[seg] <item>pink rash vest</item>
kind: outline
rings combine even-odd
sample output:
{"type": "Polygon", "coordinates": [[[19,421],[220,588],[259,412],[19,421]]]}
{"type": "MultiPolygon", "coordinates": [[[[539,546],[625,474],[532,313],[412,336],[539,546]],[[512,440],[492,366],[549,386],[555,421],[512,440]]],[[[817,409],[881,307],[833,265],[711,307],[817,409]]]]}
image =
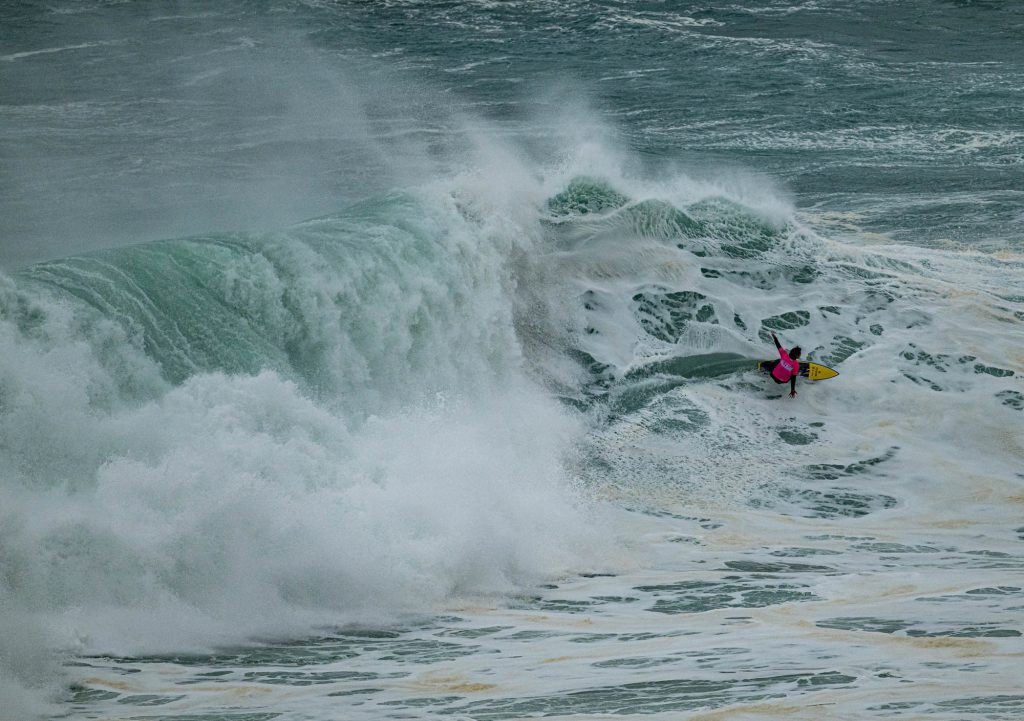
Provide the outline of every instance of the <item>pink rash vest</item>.
{"type": "Polygon", "coordinates": [[[787,352],[784,348],[780,347],[778,349],[781,359],[772,370],[772,376],[781,383],[789,382],[791,378],[799,373],[799,361],[791,359],[787,352]]]}

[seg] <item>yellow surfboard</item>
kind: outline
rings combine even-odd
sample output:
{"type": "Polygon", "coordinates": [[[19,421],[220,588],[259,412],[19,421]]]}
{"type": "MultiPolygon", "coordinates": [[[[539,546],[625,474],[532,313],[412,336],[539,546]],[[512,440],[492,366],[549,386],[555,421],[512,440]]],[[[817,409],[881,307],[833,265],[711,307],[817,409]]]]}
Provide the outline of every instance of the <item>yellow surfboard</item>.
{"type": "Polygon", "coordinates": [[[814,381],[828,379],[839,375],[838,371],[826,366],[811,362],[800,362],[800,375],[814,381]]]}
{"type": "MultiPolygon", "coordinates": [[[[829,379],[839,375],[838,371],[823,365],[811,362],[801,361],[799,375],[813,381],[829,379]]],[[[757,365],[759,370],[765,370],[766,366],[775,361],[759,361],[757,365]]]]}

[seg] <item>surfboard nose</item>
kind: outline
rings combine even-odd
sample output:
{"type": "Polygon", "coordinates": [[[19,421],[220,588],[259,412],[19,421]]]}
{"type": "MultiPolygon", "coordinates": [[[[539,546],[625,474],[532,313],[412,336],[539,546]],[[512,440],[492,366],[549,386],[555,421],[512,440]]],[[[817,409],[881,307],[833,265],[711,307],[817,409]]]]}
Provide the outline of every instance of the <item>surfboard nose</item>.
{"type": "Polygon", "coordinates": [[[812,381],[823,380],[831,378],[839,375],[838,371],[820,364],[809,362],[801,362],[800,375],[812,381]]]}

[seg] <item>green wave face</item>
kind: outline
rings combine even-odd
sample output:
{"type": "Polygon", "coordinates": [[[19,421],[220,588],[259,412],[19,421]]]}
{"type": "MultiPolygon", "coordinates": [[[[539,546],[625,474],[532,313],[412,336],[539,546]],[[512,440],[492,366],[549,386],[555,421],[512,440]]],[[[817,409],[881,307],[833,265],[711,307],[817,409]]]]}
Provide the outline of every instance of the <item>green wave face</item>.
{"type": "Polygon", "coordinates": [[[155,242],[30,266],[15,277],[16,299],[7,310],[26,331],[46,325],[51,302],[71,309],[75,325],[121,386],[138,385],[138,381],[118,377],[128,369],[116,348],[90,330],[99,326],[120,328],[125,354],[143,353],[169,384],[176,385],[199,373],[253,374],[268,369],[294,380],[317,398],[345,397],[354,412],[371,412],[381,404],[407,402],[424,393],[451,388],[476,388],[507,372],[516,351],[505,290],[509,283],[502,256],[508,251],[452,204],[430,207],[408,195],[388,195],[273,235],[221,234],[155,242]]]}

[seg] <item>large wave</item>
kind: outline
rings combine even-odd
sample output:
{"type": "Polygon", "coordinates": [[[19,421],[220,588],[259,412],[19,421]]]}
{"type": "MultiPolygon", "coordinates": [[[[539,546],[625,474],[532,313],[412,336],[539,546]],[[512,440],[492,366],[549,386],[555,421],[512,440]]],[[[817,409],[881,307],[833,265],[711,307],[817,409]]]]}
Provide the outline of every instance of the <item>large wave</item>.
{"type": "Polygon", "coordinates": [[[0,637],[0,658],[10,690],[56,678],[53,653],[155,653],[211,647],[345,623],[380,623],[437,610],[461,597],[512,593],[548,577],[627,562],[594,516],[608,512],[593,501],[613,497],[629,507],[693,512],[703,506],[774,507],[798,515],[869,513],[896,501],[844,482],[858,468],[885,463],[907,469],[921,462],[914,431],[892,428],[869,443],[849,441],[879,423],[878,399],[932,408],[920,393],[972,390],[971,396],[942,401],[967,413],[979,402],[1008,413],[1021,408],[1009,339],[990,335],[984,348],[957,320],[979,313],[1012,323],[1014,303],[985,289],[985,275],[1013,272],[1005,261],[885,248],[866,249],[828,241],[807,228],[779,194],[742,178],[699,182],[675,172],[650,180],[608,166],[608,154],[583,146],[570,163],[505,171],[500,192],[474,171],[382,196],[276,234],[222,234],[150,243],[34,265],[4,279],[0,304],[0,473],[3,479],[0,596],[8,622],[0,637]],[[813,359],[850,369],[843,400],[811,400],[780,413],[746,371],[767,349],[770,330],[804,346],[813,359]],[[832,434],[857,452],[824,477],[813,464],[787,466],[787,457],[817,438],[819,403],[832,404],[832,434]],[[951,327],[965,335],[963,353],[936,353],[936,334],[949,345],[951,327]],[[953,267],[978,290],[960,293],[946,280],[953,267]],[[778,467],[797,468],[783,483],[770,484],[778,467]]]}
{"type": "Polygon", "coordinates": [[[0,476],[3,480],[0,597],[9,626],[0,637],[0,661],[5,675],[33,687],[57,676],[51,651],[137,653],[192,649],[355,622],[389,622],[407,614],[429,613],[456,597],[513,592],[541,579],[600,562],[600,543],[566,465],[582,423],[528,375],[516,329],[519,258],[527,254],[537,232],[459,181],[444,188],[381,196],[275,235],[220,235],[155,242],[35,265],[4,279],[0,307],[0,476]]]}

